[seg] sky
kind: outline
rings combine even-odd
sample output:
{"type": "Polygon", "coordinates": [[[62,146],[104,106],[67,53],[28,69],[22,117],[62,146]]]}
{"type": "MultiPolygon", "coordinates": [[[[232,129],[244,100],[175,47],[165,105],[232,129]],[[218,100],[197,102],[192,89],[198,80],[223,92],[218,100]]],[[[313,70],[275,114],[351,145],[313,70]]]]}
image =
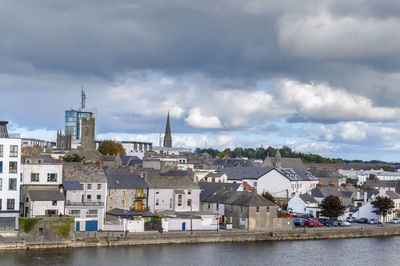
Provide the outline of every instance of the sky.
{"type": "Polygon", "coordinates": [[[174,146],[226,148],[271,146],[276,147],[288,146],[296,151],[316,153],[329,157],[351,159],[400,161],[400,88],[400,33],[399,1],[325,0],[312,1],[224,0],[215,1],[161,0],[92,0],[82,1],[68,0],[14,1],[0,0],[0,120],[9,120],[9,132],[19,132],[25,137],[55,140],[57,129],[64,129],[64,110],[79,107],[81,86],[86,90],[87,107],[98,109],[97,134],[99,139],[135,140],[150,141],[157,147],[160,133],[164,131],[167,113],[170,112],[174,146]]]}

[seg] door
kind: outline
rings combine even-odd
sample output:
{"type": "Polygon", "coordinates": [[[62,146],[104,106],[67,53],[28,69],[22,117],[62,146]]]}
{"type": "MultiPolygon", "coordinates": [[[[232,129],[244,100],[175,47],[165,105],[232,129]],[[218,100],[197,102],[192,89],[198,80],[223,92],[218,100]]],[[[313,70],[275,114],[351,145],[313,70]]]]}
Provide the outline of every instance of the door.
{"type": "Polygon", "coordinates": [[[86,221],[86,231],[97,231],[98,229],[98,221],[86,221]]]}
{"type": "Polygon", "coordinates": [[[75,231],[78,231],[76,232],[80,231],[80,222],[76,222],[75,231]]]}
{"type": "Polygon", "coordinates": [[[183,222],[182,225],[182,231],[186,231],[186,222],[183,222]]]}

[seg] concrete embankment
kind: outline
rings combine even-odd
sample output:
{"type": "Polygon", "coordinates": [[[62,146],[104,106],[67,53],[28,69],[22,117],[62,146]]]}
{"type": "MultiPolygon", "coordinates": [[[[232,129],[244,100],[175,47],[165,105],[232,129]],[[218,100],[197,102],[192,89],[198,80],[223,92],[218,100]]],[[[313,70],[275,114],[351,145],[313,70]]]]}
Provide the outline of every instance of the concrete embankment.
{"type": "Polygon", "coordinates": [[[176,244],[214,243],[221,242],[239,242],[262,241],[306,240],[331,239],[375,237],[400,236],[400,228],[368,228],[366,229],[345,229],[305,231],[299,230],[272,232],[225,232],[218,234],[214,232],[210,233],[203,232],[191,234],[183,233],[147,234],[136,235],[132,234],[128,236],[108,236],[86,237],[60,243],[28,243],[23,240],[12,242],[4,242],[0,243],[0,250],[23,249],[71,248],[82,247],[101,247],[124,246],[147,245],[176,244]]]}

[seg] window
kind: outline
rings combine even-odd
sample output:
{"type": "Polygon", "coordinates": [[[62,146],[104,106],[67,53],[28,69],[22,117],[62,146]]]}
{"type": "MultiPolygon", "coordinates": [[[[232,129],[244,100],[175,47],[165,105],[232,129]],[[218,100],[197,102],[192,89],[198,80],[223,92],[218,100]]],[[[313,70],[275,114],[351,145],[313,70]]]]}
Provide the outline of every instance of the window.
{"type": "Polygon", "coordinates": [[[243,212],[243,206],[240,206],[240,211],[243,212]]]}
{"type": "Polygon", "coordinates": [[[97,217],[98,213],[98,211],[96,210],[88,210],[86,217],[97,217]]]}
{"type": "Polygon", "coordinates": [[[192,201],[190,198],[187,202],[187,206],[190,207],[192,206],[192,201]]]}
{"type": "Polygon", "coordinates": [[[39,173],[31,173],[31,182],[38,182],[39,180],[39,173]]]}
{"type": "Polygon", "coordinates": [[[256,213],[259,213],[259,206],[256,206],[256,213]]]}
{"type": "Polygon", "coordinates": [[[4,172],[3,171],[3,163],[4,162],[0,161],[0,173],[4,172]]]}
{"type": "Polygon", "coordinates": [[[160,192],[158,188],[155,193],[155,194],[159,194],[160,192]]]}
{"type": "Polygon", "coordinates": [[[170,197],[170,201],[169,208],[172,209],[172,199],[170,197]]]}
{"type": "Polygon", "coordinates": [[[9,173],[17,173],[17,169],[18,165],[17,162],[9,162],[9,173]]]}
{"type": "Polygon", "coordinates": [[[211,205],[212,204],[208,203],[208,209],[210,209],[211,205]]]}
{"type": "Polygon", "coordinates": [[[113,197],[109,197],[109,202],[113,202],[113,197]]]}
{"type": "Polygon", "coordinates": [[[3,157],[3,145],[0,145],[0,157],[3,157]]]}
{"type": "Polygon", "coordinates": [[[10,157],[18,157],[18,145],[10,145],[10,157]]]}
{"type": "Polygon", "coordinates": [[[17,179],[15,178],[10,178],[9,181],[9,190],[16,190],[17,188],[17,179]]]}
{"type": "Polygon", "coordinates": [[[257,182],[254,182],[253,185],[254,188],[257,188],[257,182]]]}
{"type": "Polygon", "coordinates": [[[159,206],[159,199],[156,199],[156,206],[159,206]]]}
{"type": "Polygon", "coordinates": [[[101,190],[101,184],[97,184],[97,190],[101,190]]]}
{"type": "Polygon", "coordinates": [[[97,195],[97,200],[100,201],[101,199],[101,195],[97,195]]]}
{"type": "Polygon", "coordinates": [[[91,190],[92,188],[92,184],[87,184],[87,190],[91,190]]]}
{"type": "Polygon", "coordinates": [[[44,235],[44,228],[39,228],[39,233],[40,235],[44,235]]]}
{"type": "Polygon", "coordinates": [[[269,206],[267,206],[267,213],[269,213],[270,209],[269,210],[269,206]]]}
{"type": "Polygon", "coordinates": [[[2,190],[2,179],[0,179],[0,190],[2,190]]]}
{"type": "Polygon", "coordinates": [[[234,206],[230,205],[230,210],[231,214],[233,211],[233,207],[234,206]]]}
{"type": "Polygon", "coordinates": [[[53,201],[52,202],[52,206],[57,206],[57,201],[55,200],[53,201]]]}
{"type": "Polygon", "coordinates": [[[188,190],[188,195],[191,195],[191,190],[188,190]]]}
{"type": "Polygon", "coordinates": [[[57,174],[55,173],[48,173],[47,176],[47,182],[57,182],[57,174]]]}
{"type": "Polygon", "coordinates": [[[7,210],[14,210],[15,208],[15,199],[7,199],[7,210]]]}
{"type": "Polygon", "coordinates": [[[0,210],[2,210],[2,199],[0,197],[0,210]]]}
{"type": "Polygon", "coordinates": [[[90,201],[91,201],[91,195],[87,195],[87,200],[90,201]]]}
{"type": "Polygon", "coordinates": [[[121,207],[125,207],[125,200],[121,200],[121,207]]]}
{"type": "Polygon", "coordinates": [[[178,206],[182,206],[182,195],[178,195],[178,206]]]}
{"type": "Polygon", "coordinates": [[[126,191],[122,191],[122,197],[126,197],[126,191]]]}
{"type": "Polygon", "coordinates": [[[219,203],[217,203],[216,205],[216,209],[218,212],[219,208],[219,203]]]}

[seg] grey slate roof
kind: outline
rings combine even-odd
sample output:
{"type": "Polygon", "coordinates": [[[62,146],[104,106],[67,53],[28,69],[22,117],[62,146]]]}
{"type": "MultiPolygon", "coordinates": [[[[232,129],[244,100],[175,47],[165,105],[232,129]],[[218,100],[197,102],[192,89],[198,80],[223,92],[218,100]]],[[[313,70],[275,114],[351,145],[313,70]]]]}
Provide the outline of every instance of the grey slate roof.
{"type": "Polygon", "coordinates": [[[236,183],[223,183],[205,182],[200,182],[197,184],[201,187],[200,201],[202,201],[209,196],[215,192],[223,189],[229,191],[237,191],[237,190],[240,186],[240,184],[236,183]]]}
{"type": "Polygon", "coordinates": [[[107,178],[107,187],[110,189],[144,189],[148,188],[147,184],[144,179],[139,176],[139,175],[135,173],[131,173],[129,169],[127,168],[117,168],[119,169],[106,168],[104,171],[107,178]]]}
{"type": "Polygon", "coordinates": [[[237,159],[215,159],[214,162],[214,164],[221,168],[240,167],[252,167],[256,166],[249,160],[237,159]]]}
{"type": "Polygon", "coordinates": [[[65,190],[83,190],[81,184],[80,185],[79,181],[70,181],[66,180],[64,181],[63,182],[63,186],[65,190]]]}
{"type": "Polygon", "coordinates": [[[350,191],[342,191],[336,188],[332,188],[331,186],[324,186],[321,188],[318,186],[311,190],[311,193],[312,197],[317,198],[326,198],[326,197],[331,195],[335,196],[348,198],[352,196],[354,192],[350,191]]]}
{"type": "Polygon", "coordinates": [[[65,201],[65,197],[64,194],[57,190],[58,191],[52,191],[46,190],[42,191],[38,190],[31,190],[33,191],[29,191],[28,193],[32,201],[65,201]]]}
{"type": "Polygon", "coordinates": [[[300,194],[299,196],[304,202],[309,203],[314,203],[318,204],[318,201],[317,201],[310,195],[306,193],[307,194],[300,194]]]}
{"type": "Polygon", "coordinates": [[[183,170],[170,170],[164,173],[160,173],[160,176],[189,176],[189,171],[183,170]]]}
{"type": "MultiPolygon", "coordinates": [[[[295,168],[299,169],[306,170],[306,168],[300,158],[281,158],[281,167],[286,168],[295,168]]],[[[274,157],[266,157],[261,165],[261,167],[276,167],[276,158],[274,157]]]]}
{"type": "Polygon", "coordinates": [[[233,180],[252,179],[257,179],[274,169],[274,168],[251,167],[233,167],[231,168],[219,169],[218,172],[226,174],[229,180],[233,180]]]}
{"type": "Polygon", "coordinates": [[[136,164],[142,163],[142,160],[140,159],[136,156],[120,156],[122,163],[122,165],[127,166],[134,166],[136,164]]]}
{"type": "Polygon", "coordinates": [[[84,182],[94,182],[103,183],[107,182],[107,178],[106,177],[103,169],[99,169],[99,167],[92,165],[84,165],[81,163],[64,163],[63,166],[63,180],[72,181],[77,180],[75,181],[84,182]]]}
{"type": "Polygon", "coordinates": [[[309,172],[305,170],[301,169],[291,168],[276,168],[276,170],[285,176],[291,181],[317,181],[318,179],[309,172]]]}
{"type": "Polygon", "coordinates": [[[308,171],[316,177],[319,178],[341,178],[345,177],[343,175],[339,173],[337,169],[332,167],[320,168],[315,166],[309,168],[308,171]]]}
{"type": "Polygon", "coordinates": [[[203,202],[208,202],[224,204],[232,205],[245,206],[276,206],[275,204],[254,192],[234,191],[224,191],[218,190],[220,191],[215,192],[209,196],[204,199],[203,202]]]}
{"type": "Polygon", "coordinates": [[[386,195],[392,199],[400,199],[400,195],[397,193],[393,191],[386,191],[386,195]]]}
{"type": "Polygon", "coordinates": [[[199,185],[193,181],[190,177],[166,176],[149,176],[146,180],[147,183],[149,188],[168,189],[200,189],[199,185]]]}
{"type": "Polygon", "coordinates": [[[32,163],[32,161],[37,162],[39,160],[41,160],[43,164],[59,164],[61,163],[49,155],[41,155],[39,156],[25,156],[21,157],[21,159],[22,163],[26,163],[26,160],[30,160],[32,163]]]}
{"type": "Polygon", "coordinates": [[[373,180],[366,180],[366,186],[369,187],[373,188],[384,187],[382,188],[389,187],[393,187],[391,188],[399,187],[400,185],[400,180],[381,180],[377,181],[373,180]]]}

